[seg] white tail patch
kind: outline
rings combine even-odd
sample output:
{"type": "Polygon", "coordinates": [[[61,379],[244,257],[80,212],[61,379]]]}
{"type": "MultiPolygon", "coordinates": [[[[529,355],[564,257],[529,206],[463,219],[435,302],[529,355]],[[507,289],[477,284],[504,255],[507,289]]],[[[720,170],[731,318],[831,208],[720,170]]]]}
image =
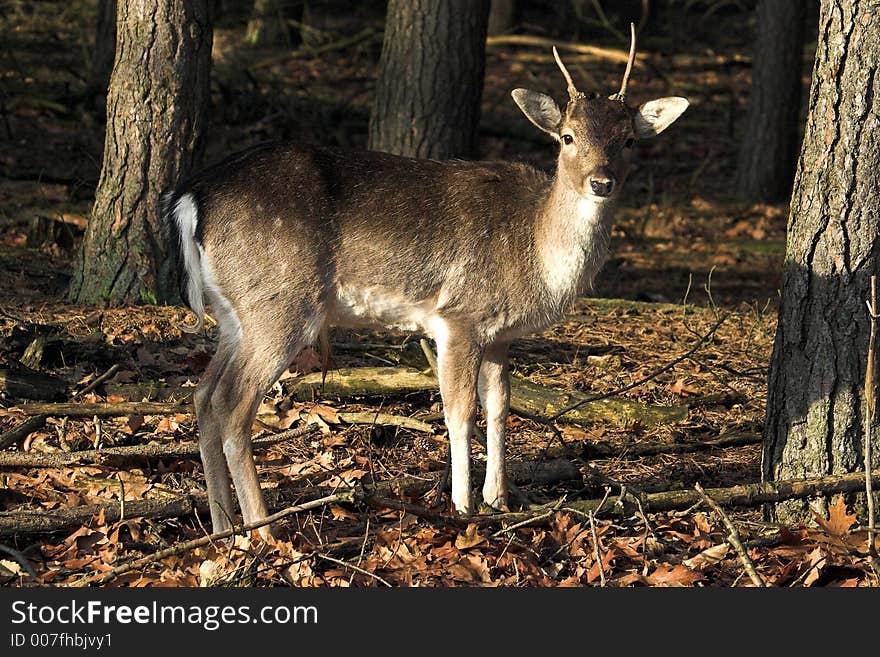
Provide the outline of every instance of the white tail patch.
{"type": "Polygon", "coordinates": [[[204,324],[204,291],[200,252],[195,236],[198,222],[198,210],[192,194],[183,194],[173,206],[172,215],[177,225],[180,238],[180,251],[187,277],[186,296],[190,307],[196,315],[198,320],[195,326],[180,326],[182,331],[194,333],[201,329],[204,324]]]}

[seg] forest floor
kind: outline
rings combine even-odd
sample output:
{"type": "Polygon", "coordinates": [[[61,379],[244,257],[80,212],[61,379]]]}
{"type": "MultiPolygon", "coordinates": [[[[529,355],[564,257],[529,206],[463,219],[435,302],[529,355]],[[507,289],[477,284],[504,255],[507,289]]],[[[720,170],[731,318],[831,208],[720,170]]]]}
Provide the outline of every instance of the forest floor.
{"type": "MultiPolygon", "coordinates": [[[[0,86],[0,371],[50,376],[56,399],[85,404],[156,402],[112,416],[50,411],[0,454],[0,583],[14,586],[107,584],[113,586],[246,585],[419,586],[753,585],[720,517],[699,502],[656,513],[647,502],[655,492],[692,493],[695,485],[717,490],[760,481],[760,444],[788,207],[737,202],[729,192],[749,82],[747,30],[727,29],[746,15],[732,13],[724,30],[694,13],[687,43],[662,30],[642,40],[649,64],[636,68],[631,89],[636,101],[673,93],[688,97],[692,107],[669,133],[639,147],[614,234],[611,259],[592,298],[579,300],[559,325],[513,344],[511,368],[516,376],[552,391],[630,402],[635,411],[590,422],[547,424],[515,411],[508,420],[508,460],[519,468],[519,488],[537,510],[460,521],[450,513],[447,493],[430,490],[445,462],[447,445],[438,391],[430,388],[360,396],[291,392],[301,377],[321,369],[316,352],[305,351],[263,402],[254,431],[255,439],[304,426],[314,430],[256,449],[260,479],[275,508],[334,495],[342,496],[286,519],[271,546],[240,535],[231,547],[215,543],[173,551],[175,545],[207,535],[203,475],[199,457],[172,455],[174,446],[193,444],[199,434],[187,395],[213,353],[214,329],[192,336],[177,327],[192,317],[178,307],[95,308],[70,305],[63,296],[100,170],[103,121],[86,89],[87,42],[93,19],[86,2],[40,2],[0,12],[0,86]],[[144,446],[169,454],[150,457],[114,456],[100,449],[144,446]],[[117,575],[112,568],[153,555],[155,560],[117,575]],[[82,460],[53,465],[52,458],[98,449],[82,460]],[[606,498],[594,514],[576,502],[606,498]],[[736,445],[699,449],[719,437],[736,445]],[[648,507],[632,508],[636,496],[648,507]]],[[[363,147],[382,29],[381,11],[367,3],[359,11],[335,13],[321,24],[329,47],[369,28],[373,31],[352,45],[323,51],[247,48],[239,22],[216,29],[214,106],[206,160],[266,138],[302,138],[363,147]]],[[[728,508],[759,577],[776,586],[864,586],[877,584],[864,556],[865,534],[840,497],[800,527],[765,522],[758,508],[728,508]]],[[[508,95],[515,85],[562,92],[561,79],[546,49],[488,47],[481,133],[484,159],[521,159],[550,169],[554,148],[521,117],[508,95]]],[[[343,376],[335,368],[392,367],[431,375],[416,335],[336,330],[329,384],[343,376]]],[[[585,88],[615,89],[621,72],[614,61],[571,55],[568,66],[585,88]]],[[[0,404],[0,433],[20,426],[27,416],[14,410],[33,397],[7,385],[0,404]]],[[[521,31],[549,37],[554,28],[526,16],[521,31]]],[[[601,29],[596,33],[604,46],[621,47],[601,29]]],[[[477,444],[473,458],[484,463],[485,453],[477,444]]]]}

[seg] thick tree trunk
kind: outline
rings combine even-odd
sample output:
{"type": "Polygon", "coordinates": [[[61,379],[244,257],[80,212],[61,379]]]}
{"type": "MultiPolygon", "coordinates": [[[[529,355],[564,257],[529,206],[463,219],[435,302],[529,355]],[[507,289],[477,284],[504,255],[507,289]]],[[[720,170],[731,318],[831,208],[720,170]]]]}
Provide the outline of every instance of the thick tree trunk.
{"type": "Polygon", "coordinates": [[[739,155],[736,182],[736,193],[744,199],[757,202],[786,201],[791,193],[799,142],[801,83],[806,4],[803,0],[760,0],[757,9],[757,37],[753,59],[751,92],[739,155]]]}
{"type": "Polygon", "coordinates": [[[491,6],[489,15],[487,31],[489,35],[496,35],[505,34],[511,31],[514,25],[516,11],[515,0],[491,0],[491,6]]]}
{"type": "Polygon", "coordinates": [[[247,25],[245,40],[251,45],[260,46],[275,45],[289,42],[289,35],[284,16],[284,4],[282,0],[254,0],[252,12],[247,25]]]}
{"type": "MultiPolygon", "coordinates": [[[[869,328],[865,302],[871,273],[877,274],[880,249],[880,105],[880,14],[867,3],[854,4],[845,0],[823,0],[820,19],[820,29],[810,97],[810,111],[795,184],[788,231],[782,300],[770,375],[763,466],[764,480],[777,480],[853,472],[862,467],[862,399],[869,328]]],[[[776,507],[777,514],[787,519],[805,514],[804,504],[792,503],[776,507]]]]}
{"type": "Polygon", "coordinates": [[[212,29],[209,10],[214,0],[118,0],[117,55],[107,99],[107,123],[103,167],[87,232],[74,270],[69,296],[79,303],[153,303],[176,298],[176,276],[171,267],[160,218],[160,195],[190,170],[199,155],[209,93],[212,29]]]}
{"type": "Polygon", "coordinates": [[[489,0],[389,0],[384,39],[376,90],[369,126],[369,148],[414,157],[443,159],[457,157],[476,157],[478,152],[478,129],[484,70],[485,42],[489,4],[489,0]]]}

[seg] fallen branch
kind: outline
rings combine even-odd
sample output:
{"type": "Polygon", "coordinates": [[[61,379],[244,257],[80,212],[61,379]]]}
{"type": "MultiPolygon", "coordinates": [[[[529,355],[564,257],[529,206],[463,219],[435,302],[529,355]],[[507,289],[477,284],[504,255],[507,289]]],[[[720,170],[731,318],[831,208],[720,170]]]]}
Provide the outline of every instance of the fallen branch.
{"type": "MultiPolygon", "coordinates": [[[[31,509],[0,512],[0,536],[49,533],[84,526],[102,512],[107,523],[117,522],[120,518],[120,505],[117,500],[109,503],[86,505],[57,509],[31,509]]],[[[183,517],[208,511],[206,494],[199,492],[169,499],[125,500],[125,514],[127,518],[141,517],[155,519],[183,517]]],[[[572,463],[561,459],[542,462],[530,462],[508,463],[507,468],[509,480],[521,485],[528,483],[547,484],[583,479],[581,473],[572,463]]],[[[422,495],[436,487],[443,473],[430,472],[420,477],[408,475],[363,486],[366,495],[413,497],[422,495]]],[[[305,487],[279,488],[265,491],[267,505],[271,509],[316,498],[332,492],[325,488],[310,485],[305,487]]],[[[474,476],[482,476],[479,468],[474,476]]]]}
{"type": "Polygon", "coordinates": [[[595,403],[626,392],[642,385],[655,378],[696,353],[727,319],[730,314],[725,314],[712,326],[708,332],[698,339],[691,349],[642,378],[630,384],[603,394],[589,397],[578,401],[552,414],[546,421],[550,422],[555,421],[587,404],[595,403]]]}
{"type": "MultiPolygon", "coordinates": [[[[486,37],[486,48],[502,46],[521,46],[545,48],[549,50],[554,46],[561,51],[567,51],[623,63],[627,63],[629,59],[629,54],[627,50],[605,48],[586,45],[578,43],[561,41],[530,35],[499,35],[486,37]]],[[[636,64],[642,66],[648,57],[640,53],[636,58],[636,64]]]]}
{"type": "Polygon", "coordinates": [[[8,415],[16,413],[27,415],[37,415],[42,414],[52,417],[103,417],[137,415],[160,415],[181,412],[192,412],[192,404],[177,402],[129,402],[107,403],[68,403],[33,403],[21,405],[0,411],[0,415],[8,415]]]}
{"type": "MultiPolygon", "coordinates": [[[[57,468],[88,464],[101,464],[109,461],[126,460],[195,458],[200,456],[199,447],[196,442],[188,442],[150,443],[137,445],[86,450],[75,452],[0,452],[0,467],[16,467],[57,468]]],[[[317,432],[317,425],[310,425],[253,440],[253,447],[266,447],[283,441],[317,432]]]]}
{"type": "MultiPolygon", "coordinates": [[[[638,444],[618,446],[603,442],[595,443],[584,443],[578,456],[586,460],[595,460],[611,458],[632,458],[665,454],[679,454],[750,445],[759,444],[763,441],[761,434],[747,433],[722,436],[716,439],[699,442],[638,444]]],[[[549,452],[555,456],[562,456],[571,451],[571,447],[566,447],[561,453],[554,449],[549,452]]]]}
{"type": "Polygon", "coordinates": [[[149,564],[154,563],[170,556],[178,556],[196,548],[224,540],[238,534],[244,534],[292,515],[335,503],[354,501],[354,491],[344,491],[301,504],[289,507],[272,514],[261,520],[243,525],[236,525],[230,529],[208,535],[178,544],[141,558],[115,567],[102,576],[99,583],[104,584],[118,576],[132,570],[141,568],[149,564]]]}
{"type": "Polygon", "coordinates": [[[0,451],[17,443],[33,432],[38,430],[43,427],[48,417],[47,415],[41,414],[32,417],[15,427],[0,435],[0,451]]]}
{"type": "Polygon", "coordinates": [[[396,426],[426,433],[432,434],[434,430],[430,424],[417,419],[404,416],[373,412],[340,412],[336,414],[342,422],[349,424],[360,424],[390,426],[396,426]]]}
{"type": "Polygon", "coordinates": [[[705,491],[698,482],[694,488],[703,500],[715,513],[722,521],[728,531],[727,541],[736,551],[745,570],[755,586],[759,588],[767,587],[767,584],[757,571],[754,564],[742,543],[738,531],[730,518],[724,511],[705,491]]]}
{"type": "Polygon", "coordinates": [[[92,391],[105,381],[113,376],[119,369],[119,363],[113,365],[106,371],[92,381],[85,387],[79,391],[73,396],[73,401],[92,391]]]}
{"type": "MultiPolygon", "coordinates": [[[[793,499],[800,499],[814,496],[861,490],[864,485],[864,476],[861,472],[807,479],[752,483],[725,488],[710,489],[705,492],[718,503],[726,506],[751,507],[793,499]]],[[[652,513],[685,510],[703,501],[699,494],[692,490],[680,490],[644,494],[642,502],[645,511],[652,513]]],[[[571,501],[564,506],[585,514],[598,507],[600,500],[571,501]]],[[[618,505],[611,505],[609,513],[622,515],[630,513],[631,509],[622,508],[618,505]]],[[[873,471],[872,478],[880,484],[880,469],[873,471]]]]}
{"type": "Polygon", "coordinates": [[[15,559],[33,579],[37,579],[38,576],[31,563],[21,552],[9,546],[0,543],[0,553],[5,553],[15,559]]]}

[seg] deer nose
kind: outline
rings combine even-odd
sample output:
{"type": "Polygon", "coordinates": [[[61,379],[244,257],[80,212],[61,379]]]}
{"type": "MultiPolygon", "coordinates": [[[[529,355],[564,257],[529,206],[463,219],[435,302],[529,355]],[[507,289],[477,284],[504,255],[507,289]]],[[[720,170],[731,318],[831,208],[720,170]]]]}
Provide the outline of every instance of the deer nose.
{"type": "Polygon", "coordinates": [[[607,197],[611,195],[615,185],[615,179],[611,176],[601,175],[591,176],[589,182],[591,191],[596,196],[603,197],[607,197]]]}

